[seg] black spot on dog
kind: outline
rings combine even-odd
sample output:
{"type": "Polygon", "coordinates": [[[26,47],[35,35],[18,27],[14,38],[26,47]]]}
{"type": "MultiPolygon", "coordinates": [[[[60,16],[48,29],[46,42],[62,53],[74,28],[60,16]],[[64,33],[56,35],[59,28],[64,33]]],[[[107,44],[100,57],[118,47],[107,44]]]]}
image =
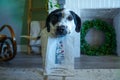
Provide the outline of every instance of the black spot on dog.
{"type": "Polygon", "coordinates": [[[62,14],[61,12],[65,9],[63,8],[61,9],[57,9],[50,13],[47,18],[46,21],[46,23],[47,31],[50,32],[50,23],[49,25],[50,21],[52,21],[53,26],[54,25],[59,21],[60,21],[61,17],[59,17],[63,15],[62,14]]]}

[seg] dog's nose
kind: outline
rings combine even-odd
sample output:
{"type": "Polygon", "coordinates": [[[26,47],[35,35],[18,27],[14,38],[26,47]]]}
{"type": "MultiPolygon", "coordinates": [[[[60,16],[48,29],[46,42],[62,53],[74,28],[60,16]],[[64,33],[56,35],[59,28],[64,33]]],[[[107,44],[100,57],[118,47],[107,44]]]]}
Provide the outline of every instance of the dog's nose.
{"type": "Polygon", "coordinates": [[[57,26],[56,33],[57,36],[61,37],[66,35],[67,33],[66,27],[63,25],[59,26],[57,26]]]}
{"type": "Polygon", "coordinates": [[[64,25],[63,25],[59,26],[57,26],[57,31],[62,33],[63,31],[64,33],[65,27],[64,25]]]}

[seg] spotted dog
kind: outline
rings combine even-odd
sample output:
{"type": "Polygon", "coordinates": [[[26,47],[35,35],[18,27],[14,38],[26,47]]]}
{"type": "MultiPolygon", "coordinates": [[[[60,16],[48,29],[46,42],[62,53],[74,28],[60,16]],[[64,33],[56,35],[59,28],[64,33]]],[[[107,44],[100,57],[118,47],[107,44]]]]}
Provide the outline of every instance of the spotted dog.
{"type": "Polygon", "coordinates": [[[68,36],[66,35],[71,35],[73,33],[78,33],[80,32],[81,24],[81,20],[80,18],[77,14],[72,11],[65,9],[59,9],[55,10],[49,14],[46,20],[46,24],[45,29],[42,30],[41,36],[41,40],[42,54],[44,59],[46,51],[47,44],[47,40],[49,36],[54,37],[54,38],[68,36]]]}

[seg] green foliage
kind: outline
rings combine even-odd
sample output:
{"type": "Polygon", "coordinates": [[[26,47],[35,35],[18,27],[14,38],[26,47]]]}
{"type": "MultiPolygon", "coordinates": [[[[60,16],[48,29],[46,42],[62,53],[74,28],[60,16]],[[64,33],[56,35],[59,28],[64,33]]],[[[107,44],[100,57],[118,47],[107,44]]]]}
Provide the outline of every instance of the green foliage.
{"type": "Polygon", "coordinates": [[[101,20],[96,19],[98,20],[85,21],[82,26],[81,31],[81,51],[86,54],[89,55],[111,55],[115,52],[116,46],[116,37],[114,28],[112,26],[101,20]],[[105,41],[103,45],[95,47],[91,47],[86,41],[85,38],[86,34],[90,28],[97,28],[95,29],[100,30],[104,32],[105,34],[105,41]]]}
{"type": "Polygon", "coordinates": [[[60,8],[60,6],[57,2],[56,4],[54,3],[52,2],[54,1],[49,1],[50,7],[50,9],[55,8],[53,7],[60,8]]]}

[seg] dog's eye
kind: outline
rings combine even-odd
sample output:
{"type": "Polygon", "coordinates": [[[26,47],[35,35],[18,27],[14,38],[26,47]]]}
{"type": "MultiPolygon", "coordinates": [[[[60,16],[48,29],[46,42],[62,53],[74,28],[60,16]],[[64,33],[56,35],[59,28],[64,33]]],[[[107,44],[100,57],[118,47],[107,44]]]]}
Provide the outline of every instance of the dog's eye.
{"type": "Polygon", "coordinates": [[[58,21],[56,16],[53,16],[51,19],[53,25],[55,25],[57,22],[58,21]]]}
{"type": "Polygon", "coordinates": [[[67,17],[67,18],[70,22],[73,18],[71,15],[67,17]]]}
{"type": "Polygon", "coordinates": [[[57,20],[57,16],[55,15],[51,17],[53,21],[54,20],[57,20]]]}

